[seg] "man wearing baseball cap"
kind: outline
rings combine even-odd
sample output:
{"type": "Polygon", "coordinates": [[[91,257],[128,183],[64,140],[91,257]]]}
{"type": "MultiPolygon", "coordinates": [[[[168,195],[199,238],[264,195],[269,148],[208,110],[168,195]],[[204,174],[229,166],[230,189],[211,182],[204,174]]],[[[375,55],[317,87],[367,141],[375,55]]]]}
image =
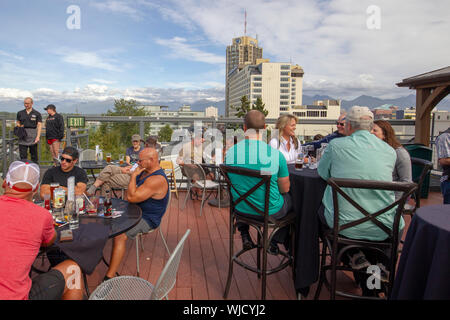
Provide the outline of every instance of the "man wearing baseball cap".
{"type": "MultiPolygon", "coordinates": [[[[367,107],[353,106],[347,114],[347,120],[345,124],[346,137],[332,140],[327,147],[319,163],[318,173],[325,181],[331,177],[342,178],[348,178],[391,182],[397,156],[395,150],[382,140],[370,133],[373,126],[373,114],[367,107]]],[[[394,202],[394,192],[390,191],[355,189],[346,188],[346,193],[369,212],[375,212],[389,205],[394,202]]],[[[376,241],[383,241],[389,236],[371,221],[341,231],[341,235],[353,239],[376,241]]],[[[362,270],[379,262],[378,258],[374,255],[359,249],[352,249],[347,251],[347,256],[343,257],[354,270],[362,270]]],[[[332,190],[331,186],[327,186],[322,202],[322,206],[319,212],[319,217],[325,227],[333,228],[333,218],[334,214],[332,190]]],[[[362,218],[362,214],[348,202],[341,200],[339,204],[339,224],[345,224],[362,218]]],[[[378,220],[391,229],[395,215],[395,207],[380,216],[378,220]]],[[[360,273],[355,273],[355,279],[360,285],[364,295],[374,295],[373,290],[369,290],[366,283],[360,273]]],[[[400,231],[405,226],[402,218],[400,225],[400,231]]],[[[382,281],[386,281],[387,275],[382,274],[382,281]]],[[[384,266],[379,266],[383,271],[384,266]]]]}
{"type": "Polygon", "coordinates": [[[132,165],[137,162],[138,157],[139,159],[139,154],[142,150],[141,143],[141,139],[140,135],[136,134],[135,133],[132,137],[132,146],[126,149],[126,159],[125,159],[127,164],[132,165]]]}
{"type": "Polygon", "coordinates": [[[38,165],[29,162],[15,161],[10,166],[3,185],[5,192],[0,198],[0,249],[1,254],[0,265],[0,300],[28,300],[82,299],[83,293],[80,267],[72,260],[67,260],[57,265],[48,272],[30,279],[29,275],[31,267],[38,253],[41,246],[46,247],[52,245],[56,238],[52,215],[45,209],[32,203],[32,198],[39,186],[40,171],[38,165]]]}
{"type": "Polygon", "coordinates": [[[53,160],[56,166],[59,164],[59,159],[58,159],[61,140],[64,136],[64,119],[60,114],[56,112],[56,108],[53,104],[49,104],[44,110],[47,110],[48,116],[45,123],[47,144],[49,145],[53,160]]]}

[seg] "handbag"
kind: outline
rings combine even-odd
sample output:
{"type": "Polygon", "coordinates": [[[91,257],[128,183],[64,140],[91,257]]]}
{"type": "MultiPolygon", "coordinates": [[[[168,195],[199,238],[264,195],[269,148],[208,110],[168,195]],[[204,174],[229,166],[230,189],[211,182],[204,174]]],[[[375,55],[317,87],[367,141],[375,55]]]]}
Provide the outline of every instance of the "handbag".
{"type": "Polygon", "coordinates": [[[16,135],[20,140],[24,140],[27,136],[27,134],[25,128],[23,127],[16,126],[14,129],[14,135],[16,135]]]}

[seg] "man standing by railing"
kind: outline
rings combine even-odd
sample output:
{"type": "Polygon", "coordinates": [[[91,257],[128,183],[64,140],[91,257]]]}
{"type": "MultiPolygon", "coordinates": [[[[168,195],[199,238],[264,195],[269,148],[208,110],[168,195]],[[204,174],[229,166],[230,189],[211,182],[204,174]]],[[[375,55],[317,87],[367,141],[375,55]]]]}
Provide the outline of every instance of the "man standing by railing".
{"type": "Polygon", "coordinates": [[[42,117],[40,113],[33,108],[33,99],[29,97],[24,99],[24,103],[25,109],[18,112],[17,115],[17,119],[16,126],[25,128],[26,136],[27,137],[19,138],[19,151],[21,159],[27,159],[28,147],[30,150],[31,160],[36,163],[38,162],[38,154],[37,145],[39,141],[42,127],[42,117]]]}
{"type": "Polygon", "coordinates": [[[436,148],[439,165],[441,165],[443,169],[443,173],[441,179],[441,189],[443,196],[444,204],[450,204],[450,127],[440,135],[436,140],[435,145],[436,143],[436,148]]]}

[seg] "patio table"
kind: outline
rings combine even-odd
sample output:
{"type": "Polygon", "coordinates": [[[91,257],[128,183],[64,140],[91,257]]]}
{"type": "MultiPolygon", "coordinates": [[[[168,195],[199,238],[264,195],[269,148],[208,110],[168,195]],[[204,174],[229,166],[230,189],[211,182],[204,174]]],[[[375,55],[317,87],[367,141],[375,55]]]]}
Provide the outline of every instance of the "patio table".
{"type": "Polygon", "coordinates": [[[308,295],[310,285],[314,283],[318,280],[319,270],[319,223],[317,211],[320,207],[325,189],[327,184],[318,174],[316,169],[303,168],[303,170],[296,170],[294,165],[288,165],[290,184],[290,192],[293,204],[293,209],[296,213],[295,232],[295,245],[293,274],[294,278],[294,283],[296,291],[304,296],[308,295]]]}
{"type": "Polygon", "coordinates": [[[69,257],[79,264],[84,273],[91,274],[102,258],[106,262],[103,257],[103,249],[108,239],[126,232],[135,226],[140,220],[142,216],[141,209],[136,205],[123,200],[112,198],[113,209],[122,211],[121,216],[116,218],[108,218],[97,216],[80,215],[79,229],[72,230],[74,239],[70,242],[59,242],[60,231],[70,228],[67,225],[57,230],[58,236],[55,245],[69,257]]]}
{"type": "Polygon", "coordinates": [[[450,301],[450,205],[441,204],[422,207],[417,210],[412,220],[407,233],[403,247],[391,297],[392,300],[434,300],[441,299],[450,301]]]}

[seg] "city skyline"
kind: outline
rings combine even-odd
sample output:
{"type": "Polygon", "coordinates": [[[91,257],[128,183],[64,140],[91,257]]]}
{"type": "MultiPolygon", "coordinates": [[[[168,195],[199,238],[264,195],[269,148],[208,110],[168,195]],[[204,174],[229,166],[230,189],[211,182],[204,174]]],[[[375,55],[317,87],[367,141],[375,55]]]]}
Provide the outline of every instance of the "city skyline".
{"type": "Polygon", "coordinates": [[[304,0],[290,1],[218,1],[214,2],[181,0],[163,1],[132,0],[128,1],[44,0],[38,2],[4,0],[0,5],[0,27],[5,31],[0,34],[0,102],[17,101],[30,94],[36,99],[61,103],[65,100],[98,103],[116,98],[133,98],[148,105],[158,101],[180,101],[191,103],[200,100],[215,102],[225,100],[225,70],[226,48],[233,38],[244,35],[244,10],[247,10],[247,35],[257,37],[264,50],[263,57],[271,61],[298,64],[305,70],[304,94],[311,96],[317,94],[350,100],[361,95],[369,95],[382,98],[406,96],[414,92],[405,88],[397,88],[394,84],[407,77],[448,66],[448,54],[450,46],[445,37],[450,29],[450,4],[446,1],[436,1],[430,6],[420,1],[376,1],[355,1],[343,0],[321,1],[304,0]]]}

